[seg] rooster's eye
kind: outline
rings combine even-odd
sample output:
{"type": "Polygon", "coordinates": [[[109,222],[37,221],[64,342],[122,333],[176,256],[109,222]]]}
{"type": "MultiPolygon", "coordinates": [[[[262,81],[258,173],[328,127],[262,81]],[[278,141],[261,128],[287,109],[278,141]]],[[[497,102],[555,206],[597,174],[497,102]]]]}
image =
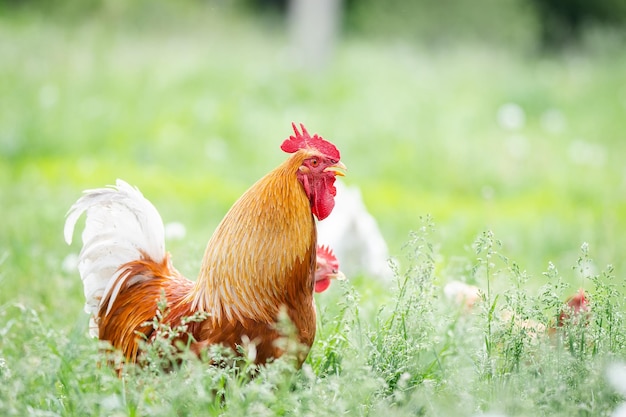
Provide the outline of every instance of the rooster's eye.
{"type": "Polygon", "coordinates": [[[311,165],[314,167],[318,166],[319,162],[317,158],[313,158],[312,160],[311,158],[311,165]]]}

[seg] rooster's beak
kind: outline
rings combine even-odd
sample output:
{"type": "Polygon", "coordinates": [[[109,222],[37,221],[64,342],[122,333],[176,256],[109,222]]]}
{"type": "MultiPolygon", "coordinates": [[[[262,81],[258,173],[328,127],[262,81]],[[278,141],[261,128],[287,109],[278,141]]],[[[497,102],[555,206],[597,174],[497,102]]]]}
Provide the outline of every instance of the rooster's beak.
{"type": "Polygon", "coordinates": [[[345,176],[345,172],[343,171],[347,171],[347,168],[342,162],[338,161],[337,163],[328,167],[324,169],[324,172],[330,172],[328,171],[334,172],[338,176],[345,176]]]}

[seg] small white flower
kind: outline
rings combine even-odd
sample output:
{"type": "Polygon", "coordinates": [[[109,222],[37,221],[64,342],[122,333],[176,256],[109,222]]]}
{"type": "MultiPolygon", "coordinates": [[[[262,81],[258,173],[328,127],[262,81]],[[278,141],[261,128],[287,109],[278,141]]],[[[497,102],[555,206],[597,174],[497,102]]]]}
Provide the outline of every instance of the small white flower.
{"type": "Polygon", "coordinates": [[[164,227],[164,232],[166,240],[181,240],[185,238],[186,234],[186,228],[183,223],[177,222],[169,222],[164,227]]]}
{"type": "Polygon", "coordinates": [[[615,409],[611,417],[626,417],[626,403],[623,403],[615,409]]]}
{"type": "MultiPolygon", "coordinates": [[[[607,374],[607,378],[610,383],[617,391],[626,396],[626,363],[622,362],[618,362],[612,364],[608,366],[606,374],[607,374]]],[[[626,407],[623,411],[626,413],[626,407]]]]}
{"type": "Polygon", "coordinates": [[[499,125],[503,128],[507,130],[517,130],[523,128],[525,124],[526,118],[524,110],[516,103],[506,103],[499,108],[497,112],[497,120],[499,125]]]}
{"type": "Polygon", "coordinates": [[[67,273],[72,273],[76,271],[78,266],[79,257],[78,254],[74,253],[70,253],[63,259],[62,264],[61,266],[63,271],[67,273]]]}

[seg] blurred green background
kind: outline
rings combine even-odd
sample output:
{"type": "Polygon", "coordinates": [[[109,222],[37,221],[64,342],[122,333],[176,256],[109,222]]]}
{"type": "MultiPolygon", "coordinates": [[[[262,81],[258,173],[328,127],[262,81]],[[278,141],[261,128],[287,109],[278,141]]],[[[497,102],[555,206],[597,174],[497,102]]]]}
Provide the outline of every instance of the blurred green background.
{"type": "Polygon", "coordinates": [[[336,33],[326,41],[317,62],[296,37],[320,34],[317,22],[295,19],[288,3],[279,1],[84,1],[4,0],[0,6],[0,306],[16,302],[46,306],[51,316],[83,322],[81,284],[76,272],[62,268],[67,255],[79,251],[78,236],[70,249],[62,240],[65,213],[84,189],[111,184],[119,177],[139,187],[160,212],[165,222],[180,221],[188,228],[186,240],[167,242],[179,270],[195,278],[205,245],[216,225],[239,194],[286,157],[278,148],[295,120],[336,143],[349,170],[346,182],[359,187],[394,256],[399,254],[409,232],[422,226],[420,218],[430,214],[436,226],[433,242],[439,251],[440,281],[469,277],[461,261],[473,257],[471,245],[481,232],[490,228],[503,243],[502,251],[531,274],[530,285],[540,285],[550,260],[573,286],[583,285],[573,270],[582,242],[587,242],[599,270],[612,263],[618,278],[624,277],[626,245],[626,56],[625,39],[626,3],[620,0],[592,2],[548,0],[404,1],[347,0],[338,6],[336,33]]]}

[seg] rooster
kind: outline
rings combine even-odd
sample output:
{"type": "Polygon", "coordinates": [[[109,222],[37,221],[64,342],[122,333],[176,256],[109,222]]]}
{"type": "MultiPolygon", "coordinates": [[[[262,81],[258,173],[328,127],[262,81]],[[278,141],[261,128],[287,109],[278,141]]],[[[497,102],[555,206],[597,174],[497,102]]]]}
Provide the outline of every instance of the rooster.
{"type": "Polygon", "coordinates": [[[154,206],[135,188],[119,179],[114,187],[89,190],[69,209],[64,230],[65,241],[71,245],[75,223],[85,211],[86,219],[78,265],[86,299],[85,311],[90,314],[90,333],[121,351],[129,362],[136,362],[141,352],[140,338],[150,341],[155,335],[153,328],[144,324],[155,317],[158,300],[164,296],[168,307],[162,321],[173,327],[198,312],[206,312],[205,319],[187,324],[188,334],[182,342],[188,343],[192,351],[199,352],[212,344],[220,344],[235,350],[249,341],[255,345],[255,363],[262,364],[285,353],[277,341],[282,336],[276,325],[285,311],[295,328],[297,339],[306,349],[296,358],[300,366],[315,338],[316,316],[313,296],[315,285],[316,251],[316,226],[314,216],[321,221],[330,214],[334,206],[336,176],[343,176],[346,168],[336,147],[316,134],[311,136],[301,123],[300,130],[292,123],[294,133],[281,144],[282,151],[293,155],[250,187],[234,204],[217,227],[206,248],[196,282],[183,277],[172,265],[170,254],[165,251],[163,222],[154,206]]]}
{"type": "Polygon", "coordinates": [[[328,289],[332,279],[344,280],[345,276],[339,269],[339,263],[332,250],[326,246],[318,246],[316,256],[315,285],[315,292],[320,293],[328,289]]]}

